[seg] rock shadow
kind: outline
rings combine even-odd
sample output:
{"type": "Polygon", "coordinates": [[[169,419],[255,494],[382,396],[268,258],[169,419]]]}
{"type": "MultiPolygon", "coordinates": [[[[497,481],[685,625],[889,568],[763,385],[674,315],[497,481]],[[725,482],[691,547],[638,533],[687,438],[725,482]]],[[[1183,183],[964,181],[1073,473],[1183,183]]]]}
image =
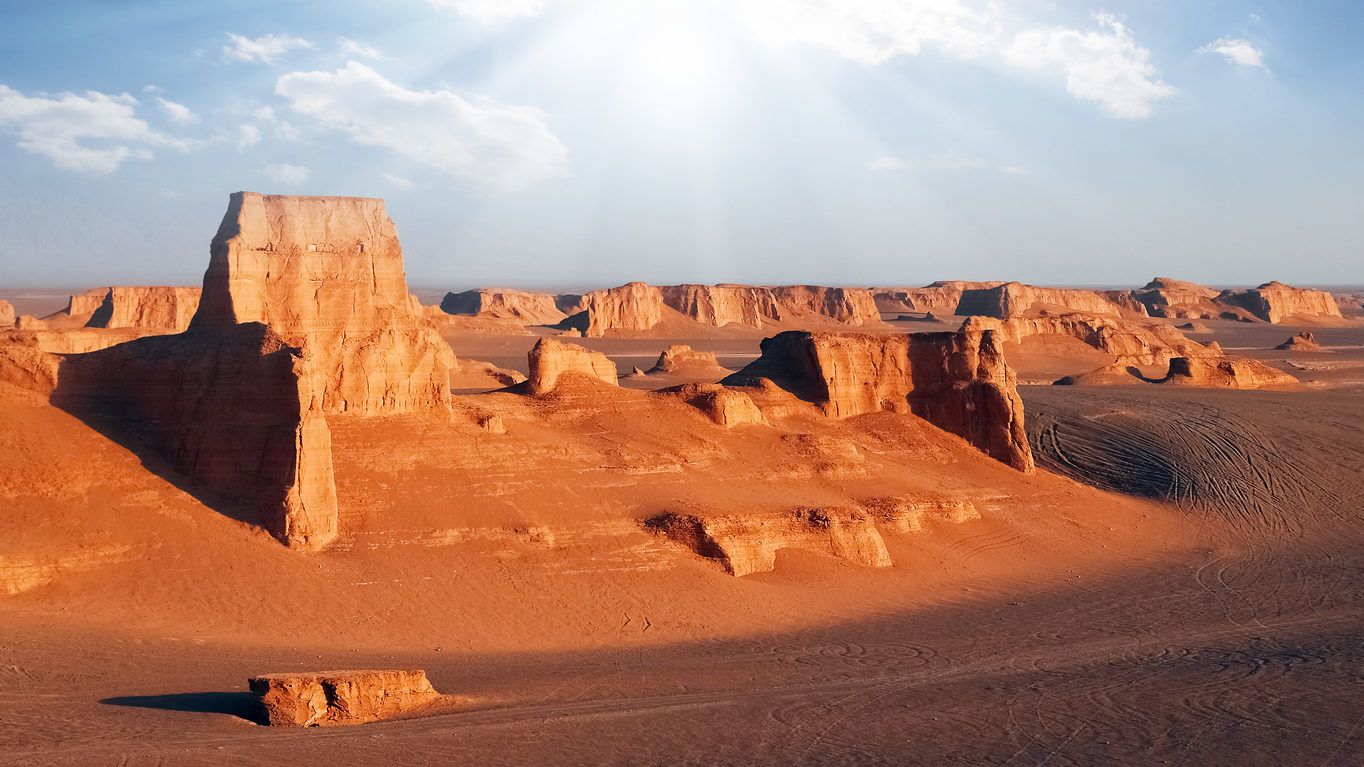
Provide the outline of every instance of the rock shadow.
{"type": "Polygon", "coordinates": [[[257,724],[265,724],[264,712],[258,698],[250,692],[207,691],[207,692],[176,693],[153,695],[117,696],[100,700],[101,705],[153,709],[169,711],[220,714],[233,716],[257,724]]]}

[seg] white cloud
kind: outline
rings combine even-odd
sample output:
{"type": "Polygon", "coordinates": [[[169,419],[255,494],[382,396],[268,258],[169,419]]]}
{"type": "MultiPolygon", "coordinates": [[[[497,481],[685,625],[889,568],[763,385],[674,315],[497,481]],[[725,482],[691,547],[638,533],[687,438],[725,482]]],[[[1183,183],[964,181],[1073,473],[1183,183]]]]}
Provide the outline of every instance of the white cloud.
{"type": "Polygon", "coordinates": [[[958,0],[744,0],[741,9],[759,37],[770,43],[812,45],[828,49],[845,58],[867,64],[878,64],[900,55],[917,55],[928,45],[961,58],[973,58],[990,50],[998,32],[997,13],[993,7],[980,11],[969,8],[958,0]]]}
{"type": "Polygon", "coordinates": [[[893,156],[884,156],[873,161],[868,165],[868,169],[874,172],[948,171],[962,171],[979,169],[985,167],[986,163],[978,158],[964,156],[949,150],[932,154],[922,160],[916,160],[893,156]]]}
{"type": "Polygon", "coordinates": [[[232,60],[251,62],[273,63],[292,50],[315,48],[314,44],[303,38],[289,35],[269,34],[256,38],[250,38],[228,32],[229,44],[221,48],[225,57],[232,60]]]}
{"type": "Polygon", "coordinates": [[[262,136],[260,129],[256,125],[250,124],[244,124],[239,127],[237,141],[238,150],[244,150],[260,143],[262,136]]]}
{"type": "Polygon", "coordinates": [[[490,24],[513,18],[536,15],[544,9],[545,0],[427,0],[431,6],[438,9],[449,9],[483,24],[490,24]]]}
{"type": "Polygon", "coordinates": [[[1198,49],[1199,54],[1216,53],[1222,55],[1227,61],[1242,66],[1254,68],[1264,68],[1263,57],[1263,52],[1247,40],[1239,38],[1231,38],[1223,37],[1198,49]]]}
{"type": "Polygon", "coordinates": [[[280,77],[275,92],[288,100],[293,111],[319,119],[319,126],[343,132],[359,143],[384,148],[490,190],[511,192],[565,171],[567,151],[549,128],[542,109],[506,104],[482,97],[465,97],[449,90],[425,91],[408,90],[389,81],[365,65],[353,61],[337,71],[293,72],[280,77]]]}
{"type": "Polygon", "coordinates": [[[411,189],[415,186],[412,181],[402,176],[387,172],[381,172],[380,175],[387,183],[396,188],[405,190],[411,189]]]}
{"type": "Polygon", "coordinates": [[[94,91],[79,94],[66,92],[51,96],[43,94],[29,96],[0,84],[0,126],[16,133],[20,149],[48,158],[59,168],[100,173],[111,173],[126,159],[149,159],[153,156],[149,147],[164,147],[186,152],[196,143],[157,132],[136,115],[137,100],[128,94],[110,95],[94,91]]]}
{"type": "Polygon", "coordinates": [[[343,54],[349,56],[357,56],[363,58],[374,60],[381,60],[385,58],[383,54],[375,47],[365,44],[344,36],[339,36],[337,42],[343,54]]]}
{"type": "Polygon", "coordinates": [[[1029,171],[1022,167],[1010,165],[999,166],[999,173],[1006,175],[1028,175],[1029,171]]]}
{"type": "Polygon", "coordinates": [[[1113,15],[1097,14],[1098,30],[1084,31],[1062,27],[1025,30],[1017,34],[1003,52],[1006,62],[1021,68],[1064,73],[1068,92],[1077,98],[1099,102],[1110,115],[1125,118],[1145,118],[1151,114],[1153,103],[1173,95],[1178,90],[1157,79],[1155,67],[1150,63],[1150,51],[1135,42],[1128,28],[1113,15]]]}
{"type": "Polygon", "coordinates": [[[162,109],[173,122],[183,125],[188,125],[197,124],[200,120],[199,116],[186,106],[182,104],[165,99],[161,97],[156,98],[162,109]]]}
{"type": "Polygon", "coordinates": [[[261,168],[261,172],[276,182],[287,185],[299,185],[304,183],[308,180],[310,172],[308,167],[300,165],[286,164],[266,164],[261,168]]]}

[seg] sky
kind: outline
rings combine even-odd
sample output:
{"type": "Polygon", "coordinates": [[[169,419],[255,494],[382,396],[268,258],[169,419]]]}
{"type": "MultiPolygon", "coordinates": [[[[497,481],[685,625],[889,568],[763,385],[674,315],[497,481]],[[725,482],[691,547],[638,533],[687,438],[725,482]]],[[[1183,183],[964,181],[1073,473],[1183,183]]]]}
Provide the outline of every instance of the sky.
{"type": "Polygon", "coordinates": [[[1364,5],[1356,2],[863,0],[331,0],[325,2],[50,0],[5,4],[0,25],[0,287],[198,284],[231,191],[385,197],[403,242],[409,283],[424,287],[603,287],[630,281],[916,285],[939,279],[1012,279],[1043,284],[1139,285],[1157,274],[1227,286],[1278,279],[1301,284],[1364,284],[1364,47],[1358,44],[1364,5]]]}

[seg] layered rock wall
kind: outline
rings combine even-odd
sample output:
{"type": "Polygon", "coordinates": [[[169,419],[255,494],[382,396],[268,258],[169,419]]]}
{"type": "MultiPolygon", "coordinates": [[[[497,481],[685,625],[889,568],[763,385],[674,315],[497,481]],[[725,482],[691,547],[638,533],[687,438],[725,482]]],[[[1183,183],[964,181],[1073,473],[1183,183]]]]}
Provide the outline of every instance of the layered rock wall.
{"type": "MultiPolygon", "coordinates": [[[[149,287],[114,286],[107,289],[101,302],[90,314],[85,327],[116,329],[140,329],[179,332],[187,328],[197,309],[200,295],[200,288],[155,286],[149,287]]],[[[72,304],[76,303],[76,296],[72,296],[72,304]]]]}
{"type": "Polygon", "coordinates": [[[1176,356],[1203,356],[1214,352],[1188,338],[1170,326],[1155,322],[1069,314],[1048,317],[1001,320],[989,317],[970,316],[963,324],[962,329],[969,332],[994,331],[1003,342],[1017,343],[1034,336],[1058,335],[1075,338],[1096,349],[1114,355],[1115,359],[1126,364],[1147,365],[1163,365],[1176,356]]]}
{"type": "Polygon", "coordinates": [[[708,285],[684,284],[662,287],[663,300],[666,305],[701,324],[720,327],[732,324],[761,329],[765,324],[781,320],[781,312],[771,291],[765,288],[739,285],[708,285]]]}
{"type": "Polygon", "coordinates": [[[455,293],[448,293],[439,306],[446,314],[512,320],[526,324],[543,325],[553,325],[563,320],[567,315],[557,306],[557,297],[553,294],[503,289],[478,289],[455,293]]]}
{"type": "Polygon", "coordinates": [[[1222,357],[1187,358],[1180,357],[1171,360],[1168,375],[1159,383],[1207,388],[1239,389],[1244,390],[1261,389],[1290,388],[1300,383],[1295,377],[1259,361],[1246,358],[1222,357]]]}
{"type": "Polygon", "coordinates": [[[965,316],[983,316],[1007,319],[1026,316],[1046,310],[1059,310],[1117,317],[1135,312],[1141,307],[1125,301],[1120,305],[1092,291],[1035,287],[1015,282],[1009,282],[995,287],[964,290],[954,313],[965,316]]]}
{"type": "Polygon", "coordinates": [[[1276,324],[1293,317],[1315,317],[1342,318],[1341,312],[1334,296],[1325,291],[1292,287],[1273,280],[1250,290],[1241,291],[1227,290],[1218,295],[1216,302],[1242,308],[1261,320],[1276,324]]]}
{"type": "Polygon", "coordinates": [[[543,337],[528,354],[529,369],[527,392],[537,397],[553,390],[563,375],[578,374],[614,385],[618,384],[617,370],[615,364],[606,355],[577,345],[543,337]]]}

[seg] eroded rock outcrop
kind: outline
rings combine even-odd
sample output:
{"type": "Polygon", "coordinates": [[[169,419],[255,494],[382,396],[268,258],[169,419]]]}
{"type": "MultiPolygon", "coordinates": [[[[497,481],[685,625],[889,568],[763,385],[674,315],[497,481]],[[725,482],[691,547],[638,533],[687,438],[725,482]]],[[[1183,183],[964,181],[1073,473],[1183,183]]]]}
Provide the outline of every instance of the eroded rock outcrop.
{"type": "Polygon", "coordinates": [[[316,550],[336,538],[337,513],[329,430],[321,408],[322,398],[318,377],[305,350],[288,344],[263,323],[197,329],[181,334],[143,338],[99,351],[69,357],[63,363],[53,401],[137,449],[151,449],[166,459],[180,473],[242,513],[243,518],[257,523],[290,546],[316,550]]]}
{"type": "Polygon", "coordinates": [[[883,311],[897,311],[908,310],[934,313],[940,316],[947,316],[955,313],[965,291],[995,288],[1003,283],[999,281],[974,281],[949,280],[934,282],[919,288],[906,288],[874,289],[873,293],[878,306],[883,311]]]}
{"type": "Polygon", "coordinates": [[[890,567],[893,563],[872,516],[858,509],[842,508],[799,508],[783,514],[757,514],[724,516],[666,513],[645,521],[646,527],[721,565],[726,572],[737,577],[774,570],[777,552],[783,549],[795,549],[824,553],[839,559],[871,567],[890,567]]]}
{"type": "Polygon", "coordinates": [[[719,365],[714,353],[696,350],[687,345],[675,344],[664,349],[654,366],[647,373],[652,374],[683,374],[691,371],[709,373],[713,372],[723,374],[728,372],[719,365]]]}
{"type": "MultiPolygon", "coordinates": [[[[197,309],[200,295],[200,288],[155,286],[114,286],[105,289],[105,294],[99,305],[92,310],[85,326],[92,328],[161,330],[179,332],[187,328],[197,309]]],[[[72,305],[78,297],[72,296],[72,305]]]]}
{"type": "Polygon", "coordinates": [[[767,419],[748,393],[718,384],[689,384],[670,391],[676,391],[682,399],[705,413],[714,423],[729,428],[750,424],[767,424],[767,419]]]}
{"type": "Polygon", "coordinates": [[[878,411],[913,412],[939,428],[959,436],[995,459],[1026,472],[1034,467],[1024,428],[1023,411],[1013,371],[1005,364],[1000,339],[992,332],[922,333],[910,334],[820,333],[789,331],[762,341],[760,358],[720,383],[735,386],[755,386],[764,378],[802,399],[819,405],[827,415],[839,418],[878,411]]]}
{"type": "Polygon", "coordinates": [[[1044,311],[1074,312],[1115,317],[1146,313],[1139,303],[1123,300],[1120,304],[1093,291],[1036,287],[1015,282],[1009,282],[992,287],[963,290],[954,314],[966,316],[982,316],[1007,319],[1036,315],[1044,311]]]}
{"type": "Polygon", "coordinates": [[[1171,359],[1168,375],[1158,383],[1208,388],[1251,389],[1290,388],[1300,383],[1295,377],[1259,361],[1246,358],[1220,357],[1183,358],[1171,359]]]}
{"type": "Polygon", "coordinates": [[[1317,352],[1323,349],[1312,332],[1308,331],[1303,331],[1291,337],[1274,348],[1280,350],[1284,350],[1304,352],[1317,352]]]}
{"type": "Polygon", "coordinates": [[[1117,362],[1140,365],[1163,365],[1176,356],[1202,356],[1212,353],[1209,349],[1189,339],[1177,330],[1161,323],[1131,319],[1127,320],[1078,314],[1003,320],[986,317],[969,317],[961,328],[967,332],[995,331],[1003,342],[1017,343],[1034,336],[1057,335],[1075,338],[1096,349],[1114,355],[1117,362]]]}
{"type": "Polygon", "coordinates": [[[17,320],[17,316],[14,308],[12,304],[4,300],[0,300],[0,329],[10,328],[14,326],[17,320]]]}
{"type": "Polygon", "coordinates": [[[551,325],[561,322],[567,315],[559,307],[554,294],[505,289],[478,289],[446,294],[439,308],[447,314],[513,320],[524,324],[551,325]]]}
{"type": "Polygon", "coordinates": [[[1291,287],[1275,280],[1251,289],[1242,291],[1232,290],[1223,291],[1215,298],[1218,303],[1242,308],[1261,320],[1276,324],[1293,317],[1320,318],[1342,318],[1341,312],[1334,297],[1326,291],[1291,287]]]}
{"type": "Polygon", "coordinates": [[[34,344],[22,342],[11,338],[0,338],[0,384],[5,384],[45,397],[49,396],[57,386],[61,357],[43,351],[34,344]]]}
{"type": "Polygon", "coordinates": [[[543,395],[553,390],[562,376],[570,374],[582,375],[613,385],[618,385],[617,369],[614,362],[605,355],[574,344],[559,341],[549,338],[541,338],[529,353],[529,375],[526,384],[528,393],[534,396],[543,395]]]}
{"type": "Polygon", "coordinates": [[[635,282],[616,288],[583,294],[579,312],[560,323],[560,327],[577,329],[590,337],[599,337],[614,331],[637,333],[654,330],[667,320],[693,322],[709,327],[739,326],[758,329],[781,323],[800,323],[863,326],[879,322],[879,314],[871,291],[863,289],[797,285],[769,287],[761,286],[687,284],[661,287],[635,282]]]}
{"type": "Polygon", "coordinates": [[[382,200],[366,198],[283,196],[241,192],[232,195],[228,210],[213,242],[200,305],[192,324],[195,329],[224,328],[255,321],[269,326],[284,342],[307,349],[319,378],[322,410],[366,415],[449,409],[449,376],[454,356],[416,300],[408,294],[397,233],[382,200]]]}
{"type": "Polygon", "coordinates": [[[719,327],[734,324],[755,328],[780,320],[781,312],[774,295],[766,288],[741,285],[712,285],[685,284],[661,288],[665,304],[675,310],[701,324],[719,327]]]}
{"type": "Polygon", "coordinates": [[[1156,277],[1141,288],[1132,291],[1133,298],[1142,304],[1150,316],[1166,318],[1209,319],[1220,317],[1222,310],[1215,302],[1218,291],[1195,283],[1164,277],[1156,277]]]}
{"type": "Polygon", "coordinates": [[[447,699],[432,687],[423,670],[362,670],[260,675],[248,680],[249,689],[258,698],[264,723],[273,726],[297,726],[302,727],[352,725],[382,720],[436,706],[447,699]]]}

